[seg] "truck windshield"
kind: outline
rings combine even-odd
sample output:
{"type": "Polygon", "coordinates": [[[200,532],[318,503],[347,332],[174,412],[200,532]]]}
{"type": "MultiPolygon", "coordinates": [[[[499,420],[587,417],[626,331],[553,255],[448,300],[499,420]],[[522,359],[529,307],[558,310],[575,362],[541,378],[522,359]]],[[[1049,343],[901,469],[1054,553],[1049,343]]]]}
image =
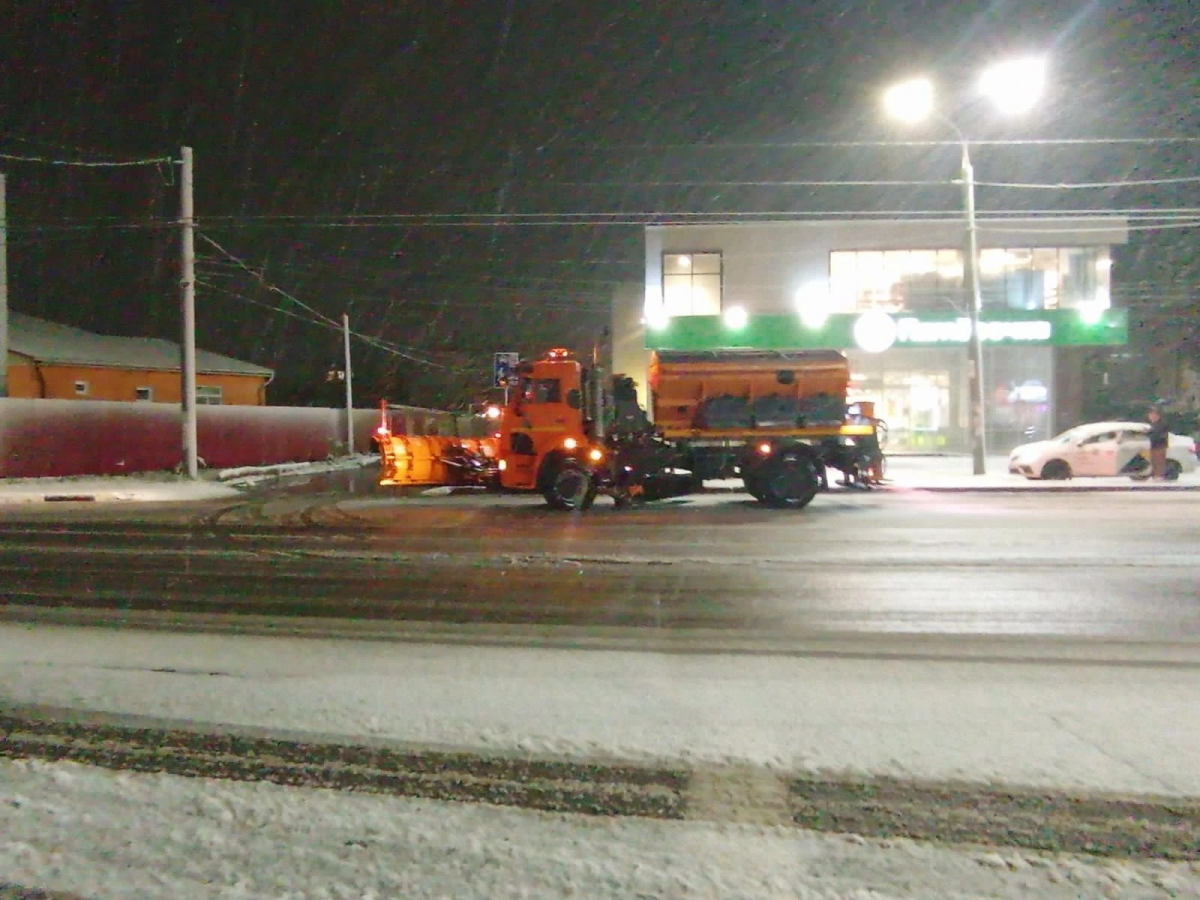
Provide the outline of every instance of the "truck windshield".
{"type": "Polygon", "coordinates": [[[521,390],[522,401],[529,404],[550,403],[561,403],[561,388],[559,379],[541,379],[529,378],[523,380],[521,390]]]}

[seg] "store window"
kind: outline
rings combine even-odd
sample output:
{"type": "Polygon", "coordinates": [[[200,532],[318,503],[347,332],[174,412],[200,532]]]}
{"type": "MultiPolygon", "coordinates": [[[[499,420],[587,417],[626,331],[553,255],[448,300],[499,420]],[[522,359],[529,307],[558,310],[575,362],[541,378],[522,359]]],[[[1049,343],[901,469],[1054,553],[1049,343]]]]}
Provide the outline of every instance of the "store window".
{"type": "MultiPolygon", "coordinates": [[[[852,368],[847,400],[873,402],[877,416],[888,422],[888,452],[917,451],[968,451],[971,445],[966,354],[960,349],[928,348],[873,354],[855,350],[846,353],[852,368]]],[[[985,346],[984,360],[987,443],[993,452],[1005,453],[1018,444],[1050,437],[1054,426],[1054,351],[1052,347],[985,346]]]]}
{"type": "Polygon", "coordinates": [[[951,449],[954,441],[954,425],[951,415],[951,368],[934,368],[927,364],[934,361],[918,355],[913,366],[901,362],[887,363],[880,354],[873,359],[862,359],[852,374],[848,395],[849,402],[868,401],[874,404],[875,414],[888,424],[888,449],[892,451],[939,451],[951,449]]]}
{"type": "MultiPolygon", "coordinates": [[[[850,313],[877,309],[890,312],[963,309],[963,254],[957,249],[932,250],[836,251],[830,255],[831,291],[836,311],[850,313]]],[[[981,301],[985,309],[1035,310],[1078,307],[1092,303],[1108,306],[1111,260],[1107,247],[1080,248],[983,248],[979,260],[981,301]]]]}
{"type": "Polygon", "coordinates": [[[1096,302],[1103,306],[1109,305],[1111,258],[1106,248],[1065,248],[1060,251],[1059,270],[1061,283],[1060,306],[1066,308],[1075,308],[1096,302]]]}
{"type": "Polygon", "coordinates": [[[962,265],[959,250],[924,250],[852,251],[833,251],[830,256],[830,288],[836,312],[851,313],[878,309],[890,313],[957,308],[961,303],[962,265]]]}
{"type": "Polygon", "coordinates": [[[720,315],[722,307],[722,258],[719,252],[700,252],[696,253],[669,253],[663,255],[663,290],[664,310],[670,317],[685,316],[705,316],[720,315]]]}

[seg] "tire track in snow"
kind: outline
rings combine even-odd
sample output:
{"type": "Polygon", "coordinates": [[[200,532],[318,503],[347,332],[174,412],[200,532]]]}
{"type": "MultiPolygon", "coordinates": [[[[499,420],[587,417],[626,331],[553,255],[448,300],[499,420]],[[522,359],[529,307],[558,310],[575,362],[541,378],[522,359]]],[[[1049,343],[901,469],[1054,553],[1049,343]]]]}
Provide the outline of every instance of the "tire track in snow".
{"type": "Polygon", "coordinates": [[[113,769],[379,793],[451,801],[480,802],[556,812],[571,812],[600,816],[635,816],[668,819],[681,818],[686,772],[613,765],[531,760],[441,752],[409,752],[384,748],[208,734],[193,731],[48,721],[0,715],[0,756],[66,760],[113,769]]]}
{"type": "Polygon", "coordinates": [[[786,826],[879,839],[903,838],[943,844],[1017,848],[1028,851],[1139,859],[1200,861],[1200,799],[1126,798],[948,783],[921,783],[889,778],[860,779],[800,777],[749,764],[676,767],[523,758],[462,752],[422,751],[91,722],[67,721],[0,714],[0,757],[67,760],[114,769],[397,795],[446,801],[475,802],[604,817],[642,817],[767,827],[786,826]]]}

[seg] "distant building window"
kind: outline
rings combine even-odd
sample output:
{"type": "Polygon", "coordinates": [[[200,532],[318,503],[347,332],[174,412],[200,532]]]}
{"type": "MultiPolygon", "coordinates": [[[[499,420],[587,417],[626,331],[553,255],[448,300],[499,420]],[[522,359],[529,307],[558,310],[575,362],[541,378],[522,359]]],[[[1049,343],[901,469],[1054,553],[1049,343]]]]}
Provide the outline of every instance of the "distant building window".
{"type": "Polygon", "coordinates": [[[202,385],[198,385],[196,389],[196,399],[197,405],[221,405],[223,402],[223,388],[220,386],[202,385]]]}
{"type": "Polygon", "coordinates": [[[663,297],[665,313],[670,316],[705,316],[720,315],[722,308],[722,255],[718,252],[699,252],[695,253],[668,253],[663,255],[663,297]]]}
{"type": "MultiPolygon", "coordinates": [[[[834,312],[853,312],[877,309],[892,312],[963,309],[963,256],[958,249],[929,250],[835,251],[830,254],[830,290],[834,312]]],[[[981,298],[984,307],[1023,310],[1071,308],[1093,304],[1108,307],[1111,261],[1107,247],[1078,248],[983,248],[979,258],[981,298]]]]}
{"type": "Polygon", "coordinates": [[[136,401],[153,401],[153,387],[139,387],[135,389],[136,401]]]}
{"type": "Polygon", "coordinates": [[[77,396],[87,396],[89,393],[89,383],[86,381],[74,381],[74,391],[77,396]]]}

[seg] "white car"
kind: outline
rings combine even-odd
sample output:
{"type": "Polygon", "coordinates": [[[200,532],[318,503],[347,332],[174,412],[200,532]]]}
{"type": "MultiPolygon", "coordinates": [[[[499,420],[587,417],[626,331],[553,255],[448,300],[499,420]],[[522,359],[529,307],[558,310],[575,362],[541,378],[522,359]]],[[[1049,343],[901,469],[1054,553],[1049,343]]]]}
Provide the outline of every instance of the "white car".
{"type": "MultiPolygon", "coordinates": [[[[1120,476],[1144,477],[1148,476],[1149,444],[1147,423],[1111,421],[1077,426],[1051,439],[1020,445],[1010,453],[1009,471],[1033,479],[1057,480],[1081,476],[1120,476]]],[[[1176,480],[1181,474],[1195,471],[1197,465],[1193,438],[1170,433],[1165,474],[1169,480],[1176,480]]]]}

